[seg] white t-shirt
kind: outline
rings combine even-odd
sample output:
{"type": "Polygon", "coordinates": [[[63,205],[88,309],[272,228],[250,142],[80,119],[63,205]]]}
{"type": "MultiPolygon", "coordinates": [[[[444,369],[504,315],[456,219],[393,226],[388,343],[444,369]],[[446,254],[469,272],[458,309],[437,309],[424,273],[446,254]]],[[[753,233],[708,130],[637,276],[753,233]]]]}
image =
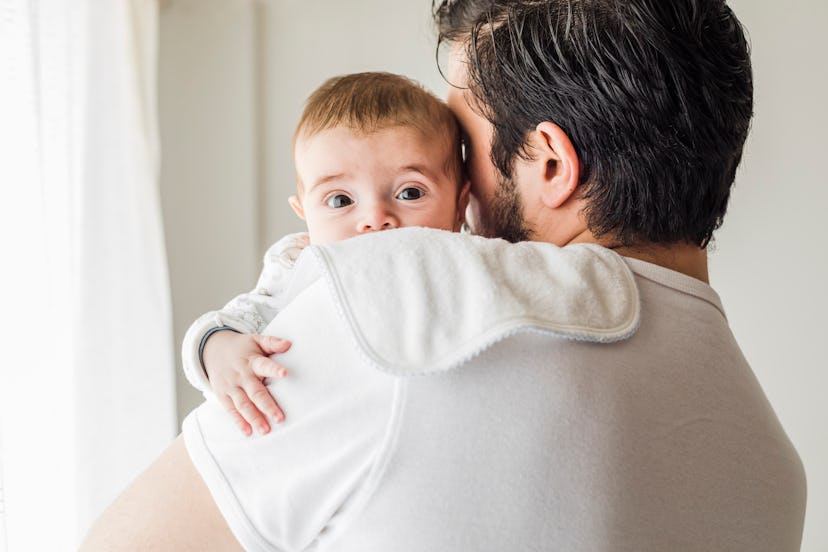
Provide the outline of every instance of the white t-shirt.
{"type": "Polygon", "coordinates": [[[710,287],[692,278],[593,246],[556,247],[546,244],[515,244],[425,229],[405,229],[310,249],[302,255],[289,293],[293,298],[266,331],[293,340],[292,349],[278,359],[289,368],[289,377],[269,383],[288,419],[266,436],[243,437],[221,407],[208,401],[187,417],[183,428],[188,451],[235,535],[247,550],[483,550],[689,551],[693,550],[798,551],[804,515],[805,485],[802,465],[731,334],[718,297],[710,287]]]}

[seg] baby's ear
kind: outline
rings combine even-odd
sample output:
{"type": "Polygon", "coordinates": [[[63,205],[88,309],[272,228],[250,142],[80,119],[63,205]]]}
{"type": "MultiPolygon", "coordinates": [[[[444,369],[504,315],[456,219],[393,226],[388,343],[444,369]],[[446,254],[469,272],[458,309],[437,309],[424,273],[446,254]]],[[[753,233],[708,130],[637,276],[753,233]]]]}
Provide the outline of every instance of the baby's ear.
{"type": "Polygon", "coordinates": [[[291,207],[297,215],[297,216],[303,220],[305,220],[304,211],[302,206],[301,201],[297,195],[293,195],[288,198],[288,201],[291,207]]]}

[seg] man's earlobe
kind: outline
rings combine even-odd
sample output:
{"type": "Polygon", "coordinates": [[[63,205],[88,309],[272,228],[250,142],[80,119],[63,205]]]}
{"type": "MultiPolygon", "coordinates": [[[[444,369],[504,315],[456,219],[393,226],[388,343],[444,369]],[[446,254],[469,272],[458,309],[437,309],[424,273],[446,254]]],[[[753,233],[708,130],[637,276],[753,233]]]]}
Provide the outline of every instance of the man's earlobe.
{"type": "Polygon", "coordinates": [[[548,208],[558,208],[572,197],[578,184],[580,176],[580,163],[571,141],[565,132],[557,125],[548,121],[544,121],[537,125],[533,145],[533,154],[543,172],[542,179],[541,199],[548,208]]]}
{"type": "Polygon", "coordinates": [[[298,217],[305,221],[304,211],[302,206],[301,201],[297,195],[291,195],[288,199],[289,204],[298,217]]]}

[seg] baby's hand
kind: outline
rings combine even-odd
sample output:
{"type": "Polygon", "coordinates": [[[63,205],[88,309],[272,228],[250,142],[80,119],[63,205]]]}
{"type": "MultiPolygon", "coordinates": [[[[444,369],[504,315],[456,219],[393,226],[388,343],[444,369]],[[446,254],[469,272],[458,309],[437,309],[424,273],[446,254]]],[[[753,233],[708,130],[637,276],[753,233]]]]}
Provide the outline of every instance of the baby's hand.
{"type": "Polygon", "coordinates": [[[203,351],[203,359],[204,367],[215,395],[228,412],[232,416],[243,433],[250,435],[254,426],[261,435],[270,432],[268,417],[280,424],[284,419],[284,414],[263,383],[265,377],[285,377],[286,369],[268,357],[270,355],[287,351],[292,346],[290,342],[275,337],[250,334],[242,334],[231,331],[219,331],[209,337],[203,351]]]}

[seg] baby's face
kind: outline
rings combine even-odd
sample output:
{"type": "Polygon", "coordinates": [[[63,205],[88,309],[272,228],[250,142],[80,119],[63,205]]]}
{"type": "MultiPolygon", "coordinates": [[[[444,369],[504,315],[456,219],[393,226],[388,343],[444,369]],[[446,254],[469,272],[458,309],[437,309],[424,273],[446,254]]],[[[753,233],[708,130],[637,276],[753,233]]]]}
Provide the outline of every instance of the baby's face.
{"type": "Polygon", "coordinates": [[[393,127],[366,134],[357,134],[344,127],[336,127],[297,141],[295,148],[295,162],[300,184],[300,193],[289,201],[297,214],[306,221],[311,242],[316,244],[341,240],[365,233],[409,226],[420,226],[457,231],[462,223],[468,190],[461,190],[462,184],[449,168],[452,152],[446,140],[439,137],[429,139],[416,130],[405,127],[393,127]]]}

